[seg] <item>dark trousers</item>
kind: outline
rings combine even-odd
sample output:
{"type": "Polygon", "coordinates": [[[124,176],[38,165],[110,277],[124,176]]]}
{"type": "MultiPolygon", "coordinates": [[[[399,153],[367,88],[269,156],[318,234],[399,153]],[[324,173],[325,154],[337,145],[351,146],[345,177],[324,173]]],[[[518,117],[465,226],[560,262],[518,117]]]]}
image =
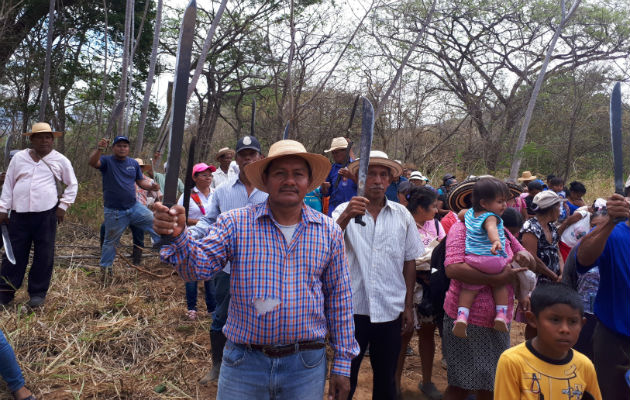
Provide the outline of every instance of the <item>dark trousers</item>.
{"type": "MultiPolygon", "coordinates": [[[[144,248],[144,238],[145,234],[144,230],[133,225],[129,225],[132,234],[133,242],[134,246],[141,247],[139,248],[144,248]]],[[[102,247],[104,241],[105,235],[105,225],[106,224],[102,223],[100,229],[100,246],[102,247]]]]}
{"type": "Polygon", "coordinates": [[[230,299],[230,274],[221,271],[213,278],[212,282],[214,285],[214,294],[216,302],[215,312],[210,330],[221,332],[224,325],[225,325],[227,318],[230,299]]]}
{"type": "MultiPolygon", "coordinates": [[[[625,374],[630,370],[630,338],[622,335],[611,330],[600,322],[598,322],[593,335],[593,341],[594,363],[603,400],[613,400],[630,399],[630,388],[625,379],[625,374]]],[[[624,307],[628,307],[627,303],[624,307]]]]}
{"type": "Polygon", "coordinates": [[[4,256],[0,270],[0,302],[7,303],[13,299],[16,290],[20,288],[23,282],[29,258],[30,249],[34,244],[34,255],[28,278],[28,292],[30,296],[45,297],[49,288],[53,269],[55,237],[57,224],[56,213],[56,207],[50,210],[41,212],[31,212],[23,213],[11,212],[8,229],[12,247],[16,261],[14,266],[4,256]]]}
{"type": "Polygon", "coordinates": [[[584,317],[586,318],[586,324],[582,328],[578,340],[573,348],[587,356],[591,361],[594,361],[593,346],[593,336],[595,328],[597,324],[597,318],[594,314],[588,313],[584,313],[584,317]]]}
{"type": "Polygon", "coordinates": [[[401,334],[402,316],[393,321],[382,323],[371,323],[369,316],[354,314],[355,338],[360,347],[360,354],[351,361],[350,391],[348,399],[352,399],[354,393],[356,389],[360,365],[369,344],[370,361],[373,372],[373,400],[396,400],[395,374],[401,345],[401,334]]]}

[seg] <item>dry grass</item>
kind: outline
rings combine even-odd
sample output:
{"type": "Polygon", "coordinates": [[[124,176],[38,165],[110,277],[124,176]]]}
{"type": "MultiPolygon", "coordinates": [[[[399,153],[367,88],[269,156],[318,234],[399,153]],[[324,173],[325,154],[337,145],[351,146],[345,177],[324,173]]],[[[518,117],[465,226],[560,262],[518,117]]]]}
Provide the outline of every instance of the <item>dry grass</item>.
{"type": "MultiPolygon", "coordinates": [[[[0,313],[1,327],[13,347],[27,380],[27,385],[42,399],[79,399],[93,398],[106,399],[209,398],[200,392],[208,389],[198,387],[197,382],[203,371],[208,368],[210,361],[208,331],[211,320],[205,317],[193,322],[184,318],[185,304],[183,283],[178,276],[172,275],[165,279],[157,279],[128,267],[119,261],[114,265],[115,279],[113,286],[103,287],[100,281],[100,270],[73,259],[67,266],[56,266],[45,307],[33,312],[23,305],[28,299],[24,287],[19,291],[14,306],[0,313]],[[155,393],[154,387],[165,384],[167,390],[161,394],[155,393]]],[[[98,246],[98,235],[88,229],[82,233],[71,223],[61,227],[58,242],[98,246]]],[[[154,257],[144,260],[144,268],[163,274],[170,270],[154,257]]],[[[58,248],[59,253],[85,253],[86,249],[58,248]]],[[[4,385],[0,389],[0,398],[10,398],[4,385]]],[[[200,310],[206,307],[200,300],[200,310]]]]}

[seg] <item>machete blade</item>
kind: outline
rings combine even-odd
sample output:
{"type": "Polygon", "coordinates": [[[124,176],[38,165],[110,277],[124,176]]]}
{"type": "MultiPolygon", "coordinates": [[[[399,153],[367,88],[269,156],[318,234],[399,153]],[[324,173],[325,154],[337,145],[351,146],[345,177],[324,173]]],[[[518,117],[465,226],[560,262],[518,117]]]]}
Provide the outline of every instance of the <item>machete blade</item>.
{"type": "Polygon", "coordinates": [[[189,212],[190,196],[192,188],[196,185],[192,177],[193,171],[196,141],[196,137],[192,137],[190,142],[189,149],[187,164],[183,197],[183,205],[185,209],[186,213],[186,220],[188,220],[189,212]]]}
{"type": "Polygon", "coordinates": [[[187,96],[194,31],[196,19],[196,0],[191,0],[187,7],[181,24],[175,71],[172,101],[171,128],[169,138],[169,149],[167,161],[167,167],[165,179],[163,202],[169,208],[176,204],[177,198],[177,189],[186,115],[187,96]]]}
{"type": "MultiPolygon", "coordinates": [[[[371,147],[372,143],[374,126],[374,109],[368,98],[362,97],[362,125],[361,130],[360,153],[357,190],[357,196],[364,196],[366,179],[368,171],[371,147]]],[[[355,222],[365,226],[361,215],[355,217],[355,222]]]]}
{"type": "Polygon", "coordinates": [[[255,128],[256,108],[256,101],[254,97],[252,104],[251,122],[250,125],[250,136],[254,136],[255,138],[255,128]]]}
{"type": "Polygon", "coordinates": [[[353,122],[358,104],[359,100],[361,96],[359,95],[358,94],[355,98],[353,106],[348,124],[346,131],[349,138],[350,135],[350,132],[353,122]]]}
{"type": "Polygon", "coordinates": [[[111,141],[113,138],[112,133],[114,132],[114,128],[117,120],[119,119],[122,114],[126,101],[120,101],[116,106],[112,112],[110,116],[104,137],[109,139],[111,141]]]}
{"type": "Polygon", "coordinates": [[[610,120],[611,142],[613,155],[614,169],[615,192],[622,195],[624,191],[623,166],[622,135],[622,111],[621,96],[620,83],[618,82],[614,85],[610,100],[610,120]]]}
{"type": "Polygon", "coordinates": [[[289,137],[290,122],[289,120],[285,126],[283,136],[283,140],[287,140],[289,137]]]}

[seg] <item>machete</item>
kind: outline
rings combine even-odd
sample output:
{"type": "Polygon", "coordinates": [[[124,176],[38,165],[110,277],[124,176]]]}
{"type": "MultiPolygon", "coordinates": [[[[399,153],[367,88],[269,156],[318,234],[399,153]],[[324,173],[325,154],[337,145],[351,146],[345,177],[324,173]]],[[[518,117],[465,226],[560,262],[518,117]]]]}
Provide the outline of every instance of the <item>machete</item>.
{"type": "Polygon", "coordinates": [[[252,105],[251,121],[250,126],[250,136],[254,136],[255,138],[255,127],[256,107],[256,101],[254,97],[252,105]]]}
{"type": "MultiPolygon", "coordinates": [[[[367,98],[363,97],[362,100],[362,124],[361,131],[360,154],[357,189],[357,196],[363,197],[365,193],[365,184],[368,171],[371,148],[373,136],[374,124],[374,110],[372,105],[367,98]]],[[[362,215],[355,216],[355,222],[365,227],[365,223],[362,219],[362,215]]]]}
{"type": "Polygon", "coordinates": [[[290,125],[290,121],[288,121],[284,129],[283,138],[283,140],[285,140],[289,139],[289,133],[290,125]]]}
{"type": "Polygon", "coordinates": [[[196,137],[192,137],[189,147],[187,166],[185,179],[185,183],[183,196],[183,205],[185,209],[186,220],[188,220],[191,190],[196,185],[192,177],[193,172],[195,149],[196,141],[196,137]]]}
{"type": "Polygon", "coordinates": [[[124,111],[125,101],[120,101],[116,106],[112,112],[110,116],[104,137],[108,139],[111,142],[113,138],[112,133],[114,132],[114,128],[116,124],[116,122],[120,117],[123,111],[124,111]]]}
{"type": "Polygon", "coordinates": [[[0,228],[1,229],[3,244],[4,242],[5,254],[7,258],[10,263],[15,265],[16,263],[10,240],[8,229],[6,224],[2,224],[0,228]]]}
{"type": "Polygon", "coordinates": [[[621,96],[620,83],[618,82],[614,85],[610,100],[610,120],[611,142],[613,155],[615,191],[617,194],[624,195],[623,165],[622,138],[622,113],[621,96]]]}
{"type": "MultiPolygon", "coordinates": [[[[176,61],[172,106],[170,138],[165,181],[163,204],[169,208],[176,204],[177,198],[177,189],[186,115],[187,95],[194,31],[196,19],[196,0],[191,0],[185,11],[181,25],[176,61]]],[[[171,235],[162,235],[163,243],[170,240],[171,235]]]]}
{"type": "MultiPolygon", "coordinates": [[[[356,95],[349,121],[346,131],[346,137],[349,138],[350,136],[350,132],[353,122],[360,97],[360,95],[356,95]]],[[[348,143],[345,154],[345,160],[344,164],[342,168],[346,168],[350,162],[350,157],[351,149],[353,145],[353,141],[347,139],[348,143]]],[[[338,188],[341,178],[338,174],[333,189],[335,190],[338,188]]]]}

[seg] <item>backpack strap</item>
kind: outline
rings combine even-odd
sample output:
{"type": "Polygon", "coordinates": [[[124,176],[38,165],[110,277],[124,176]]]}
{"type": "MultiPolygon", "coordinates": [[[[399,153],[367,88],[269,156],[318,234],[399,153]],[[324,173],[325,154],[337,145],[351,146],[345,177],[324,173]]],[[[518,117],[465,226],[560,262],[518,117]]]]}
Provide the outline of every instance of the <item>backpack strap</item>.
{"type": "Polygon", "coordinates": [[[191,194],[190,196],[196,204],[200,210],[203,216],[204,214],[205,216],[205,209],[201,201],[199,194],[195,192],[191,192],[191,194]]]}

